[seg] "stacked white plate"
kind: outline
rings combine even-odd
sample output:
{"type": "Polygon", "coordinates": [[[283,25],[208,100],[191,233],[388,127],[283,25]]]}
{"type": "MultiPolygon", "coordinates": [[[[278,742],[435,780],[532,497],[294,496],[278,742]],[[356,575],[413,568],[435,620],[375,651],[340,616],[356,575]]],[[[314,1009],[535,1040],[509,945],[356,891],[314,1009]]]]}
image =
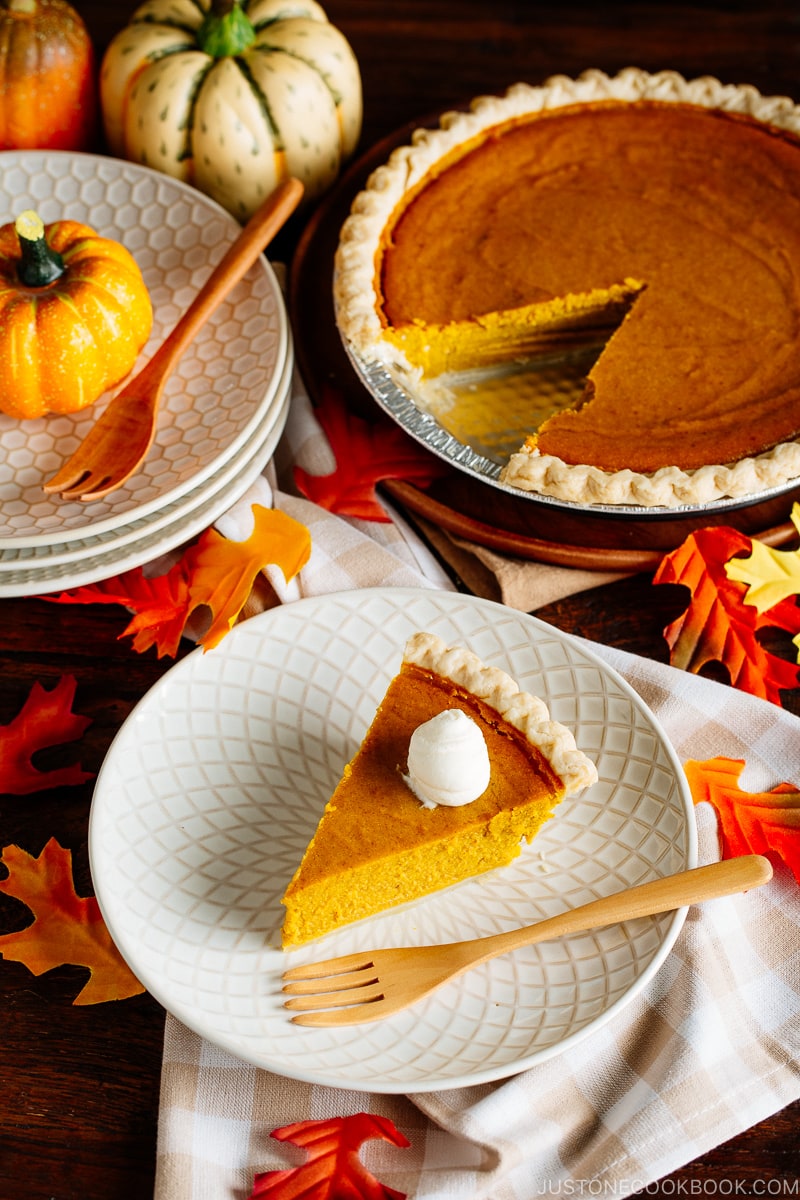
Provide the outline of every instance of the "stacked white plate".
{"type": "MultiPolygon", "coordinates": [[[[109,401],[104,398],[81,413],[20,422],[0,414],[0,597],[46,594],[92,583],[146,563],[198,535],[240,498],[268,463],[285,425],[290,397],[293,354],[286,310],[278,282],[265,257],[261,256],[187,349],[165,389],[153,448],[138,473],[104,500],[86,503],[48,496],[41,487],[71,455],[109,401]]],[[[231,215],[200,192],[151,169],[101,156],[43,151],[0,153],[0,223],[11,222],[25,209],[34,208],[45,223],[73,218],[128,247],[141,269],[155,310],[153,331],[136,367],[143,365],[168,334],[241,228],[231,215]]]]}

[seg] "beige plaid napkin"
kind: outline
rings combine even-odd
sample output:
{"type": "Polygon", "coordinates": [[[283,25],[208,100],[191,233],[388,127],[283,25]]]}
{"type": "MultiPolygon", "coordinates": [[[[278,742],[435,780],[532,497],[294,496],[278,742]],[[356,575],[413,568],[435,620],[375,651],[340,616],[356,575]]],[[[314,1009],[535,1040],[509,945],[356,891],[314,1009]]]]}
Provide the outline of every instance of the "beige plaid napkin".
{"type": "MultiPolygon", "coordinates": [[[[390,1117],[412,1144],[408,1150],[370,1141],[361,1152],[366,1165],[386,1184],[418,1200],[526,1200],[545,1195],[631,1195],[800,1097],[800,888],[782,867],[771,883],[757,891],[693,908],[667,962],[643,993],[601,1029],[572,1049],[505,1082],[406,1097],[365,1094],[296,1082],[250,1067],[200,1038],[167,1015],[161,1095],[155,1200],[246,1200],[256,1173],[297,1165],[303,1155],[269,1137],[271,1130],[292,1122],[365,1112],[390,1117]]],[[[229,536],[247,536],[249,505],[254,499],[282,508],[311,528],[312,561],[292,585],[273,575],[256,607],[351,587],[387,585],[453,588],[450,576],[398,514],[388,526],[340,519],[291,494],[290,467],[294,461],[319,474],[331,470],[330,452],[299,389],[279,452],[265,479],[218,525],[229,536]]],[[[765,790],[785,780],[800,781],[800,722],[788,713],[724,686],[596,644],[591,649],[625,677],[656,713],[682,760],[724,756],[746,759],[743,788],[765,790]]],[[[498,597],[527,610],[600,581],[597,576],[499,559],[476,555],[498,597]]],[[[697,810],[701,862],[719,857],[716,817],[709,805],[697,810]]],[[[775,1180],[765,1180],[762,1194],[774,1194],[775,1180]]],[[[782,1194],[795,1194],[796,1178],[782,1194]]]]}

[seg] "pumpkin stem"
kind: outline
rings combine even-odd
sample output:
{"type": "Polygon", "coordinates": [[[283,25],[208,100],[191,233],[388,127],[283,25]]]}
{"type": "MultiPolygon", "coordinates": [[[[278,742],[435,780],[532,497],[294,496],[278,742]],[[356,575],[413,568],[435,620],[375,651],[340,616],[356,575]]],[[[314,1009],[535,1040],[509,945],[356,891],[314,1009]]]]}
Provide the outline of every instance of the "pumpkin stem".
{"type": "Polygon", "coordinates": [[[255,30],[248,16],[242,11],[239,0],[213,0],[212,7],[197,30],[196,39],[201,50],[210,56],[216,58],[235,56],[245,50],[255,39],[255,30]]]}
{"type": "Polygon", "coordinates": [[[43,222],[34,210],[26,210],[16,219],[15,228],[20,243],[21,257],[17,265],[17,274],[20,281],[24,286],[35,288],[47,286],[61,276],[65,269],[64,260],[60,254],[49,246],[46,240],[43,222]]]}

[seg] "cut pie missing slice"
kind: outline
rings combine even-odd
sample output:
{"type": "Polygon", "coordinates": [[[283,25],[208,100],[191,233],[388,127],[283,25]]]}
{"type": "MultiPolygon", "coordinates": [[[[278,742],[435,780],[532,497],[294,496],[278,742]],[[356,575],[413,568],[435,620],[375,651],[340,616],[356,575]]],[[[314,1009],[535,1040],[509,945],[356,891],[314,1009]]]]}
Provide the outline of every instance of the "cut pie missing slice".
{"type": "Polygon", "coordinates": [[[575,794],[597,780],[596,770],[565,726],[552,720],[544,701],[520,690],[508,674],[483,664],[472,652],[460,647],[448,647],[435,634],[417,633],[408,642],[399,673],[392,680],[361,745],[329,801],[299,867],[284,895],[283,946],[297,946],[345,925],[511,862],[520,853],[522,841],[530,841],[564,798],[575,794]],[[412,733],[443,711],[456,709],[470,717],[483,735],[490,763],[489,784],[479,797],[458,807],[424,807],[404,778],[412,733]]]}
{"type": "Polygon", "coordinates": [[[583,504],[678,508],[728,497],[749,498],[800,479],[800,144],[797,107],[705,77],[687,81],[674,72],[649,73],[631,68],[612,78],[593,70],[574,80],[557,77],[538,88],[519,84],[500,97],[481,97],[465,112],[444,114],[437,129],[421,130],[372,174],[340,232],[334,290],[338,327],[358,360],[380,368],[397,388],[448,430],[470,428],[469,448],[485,454],[479,425],[501,429],[503,393],[491,387],[469,397],[469,422],[452,411],[462,400],[441,375],[494,361],[533,359],[573,340],[610,306],[624,309],[601,343],[576,400],[543,413],[535,404],[516,448],[495,454],[507,487],[583,504]]]}

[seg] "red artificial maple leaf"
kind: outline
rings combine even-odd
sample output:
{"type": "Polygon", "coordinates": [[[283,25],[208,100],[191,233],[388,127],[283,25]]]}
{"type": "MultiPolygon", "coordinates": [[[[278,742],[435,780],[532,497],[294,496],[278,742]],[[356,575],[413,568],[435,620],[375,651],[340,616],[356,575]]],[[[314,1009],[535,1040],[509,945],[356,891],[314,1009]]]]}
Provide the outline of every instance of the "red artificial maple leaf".
{"type": "Polygon", "coordinates": [[[267,564],[279,565],[288,582],[308,561],[311,545],[310,535],[306,527],[280,511],[253,504],[254,527],[251,536],[241,543],[225,538],[212,528],[186,549],[179,560],[163,576],[145,577],[142,568],[136,568],[111,579],[42,598],[59,603],[114,603],[123,605],[134,614],[120,637],[133,636],[133,649],[141,654],[155,645],[158,656],[175,657],[189,618],[198,607],[207,606],[212,612],[212,625],[199,640],[205,650],[214,647],[234,624],[252,589],[255,578],[267,564]]]}
{"type": "Polygon", "coordinates": [[[800,670],[798,666],[771,653],[761,645],[755,635],[758,630],[775,627],[796,635],[800,630],[800,610],[791,596],[762,613],[746,600],[747,585],[728,577],[724,566],[734,557],[752,551],[751,538],[729,527],[714,527],[700,530],[690,535],[676,550],[665,556],[654,576],[653,584],[676,583],[685,585],[691,591],[686,611],[664,630],[672,665],[698,673],[709,662],[719,662],[727,668],[732,686],[781,705],[781,691],[795,688],[800,681],[800,670]]]}
{"type": "Polygon", "coordinates": [[[247,1200],[404,1200],[406,1194],[382,1184],[363,1165],[358,1155],[361,1145],[369,1139],[380,1138],[396,1146],[405,1148],[411,1145],[388,1118],[359,1113],[353,1115],[325,1120],[298,1122],[273,1131],[272,1137],[304,1148],[308,1153],[308,1160],[299,1167],[262,1173],[255,1177],[253,1190],[247,1200]]]}
{"type": "Polygon", "coordinates": [[[73,883],[71,853],[51,838],[37,859],[15,845],[4,848],[0,860],[9,870],[7,878],[0,880],[0,891],[19,900],[33,910],[34,922],[20,931],[0,935],[0,955],[11,961],[22,963],[36,976],[63,964],[74,964],[90,968],[90,979],[72,1002],[78,1006],[125,998],[143,992],[144,988],[132,974],[117,950],[103,921],[95,897],[77,897],[73,883]]]}
{"type": "Polygon", "coordinates": [[[310,500],[330,512],[374,522],[390,523],[391,519],[376,497],[375,485],[382,480],[397,479],[416,483],[424,487],[447,472],[447,465],[415,442],[397,426],[388,420],[367,421],[349,412],[342,396],[333,388],[325,388],[315,414],[328,440],[336,461],[335,471],[325,476],[313,476],[296,466],[293,475],[299,490],[310,500]]]}
{"type": "Polygon", "coordinates": [[[785,782],[768,792],[748,793],[740,790],[739,781],[745,762],[719,756],[702,762],[691,760],[683,764],[695,804],[705,800],[713,806],[718,816],[723,858],[730,858],[753,853],[779,856],[800,884],[800,790],[794,785],[785,782]]]}
{"type": "Polygon", "coordinates": [[[32,757],[38,750],[76,740],[91,723],[91,719],[71,712],[77,682],[73,676],[61,676],[55,687],[48,692],[37,681],[32,687],[21,710],[8,726],[0,726],[0,792],[19,795],[57,787],[77,785],[92,777],[77,764],[45,771],[38,770],[32,763],[32,757]]]}
{"type": "Polygon", "coordinates": [[[51,602],[67,604],[88,604],[101,603],[122,605],[134,613],[134,617],[119,637],[134,635],[133,646],[137,652],[143,653],[152,645],[156,645],[159,659],[162,655],[175,656],[189,613],[189,587],[183,559],[180,559],[165,575],[147,578],[139,566],[110,579],[79,587],[63,593],[41,597],[51,602]]]}

